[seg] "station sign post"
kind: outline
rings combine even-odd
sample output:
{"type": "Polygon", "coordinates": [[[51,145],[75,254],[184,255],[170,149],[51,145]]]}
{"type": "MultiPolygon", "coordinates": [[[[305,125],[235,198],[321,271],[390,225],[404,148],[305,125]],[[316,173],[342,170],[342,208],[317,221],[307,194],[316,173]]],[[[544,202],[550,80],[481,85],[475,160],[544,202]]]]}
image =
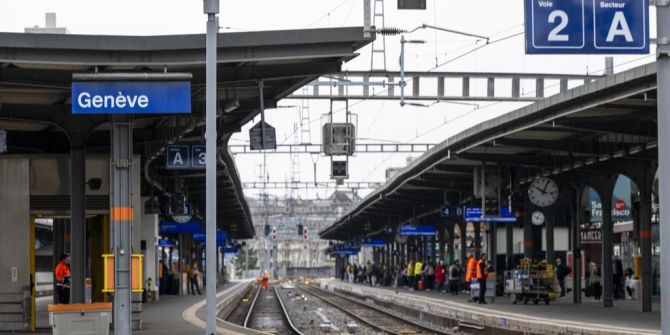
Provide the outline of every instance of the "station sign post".
{"type": "Polygon", "coordinates": [[[133,114],[182,114],[191,112],[191,73],[80,73],[73,74],[71,90],[73,114],[84,114],[109,115],[111,119],[111,168],[111,194],[110,223],[114,227],[113,254],[107,255],[106,260],[112,260],[104,268],[108,270],[106,286],[114,288],[113,323],[116,334],[132,334],[131,311],[131,293],[141,291],[141,285],[132,285],[132,279],[143,280],[137,274],[137,260],[131,259],[132,247],[132,229],[134,214],[132,203],[132,186],[133,146],[133,114]]]}
{"type": "MultiPolygon", "coordinates": [[[[658,146],[659,166],[658,170],[660,219],[659,232],[661,248],[661,280],[660,287],[667,288],[661,291],[661,305],[661,320],[662,334],[670,334],[670,307],[670,284],[670,231],[670,184],[670,137],[670,94],[667,93],[670,89],[670,0],[656,0],[657,12],[657,90],[658,130],[658,146]]],[[[644,238],[647,246],[651,243],[651,232],[646,232],[640,236],[644,238]]]]}
{"type": "MultiPolygon", "coordinates": [[[[526,54],[646,54],[650,52],[650,0],[525,0],[526,54]]],[[[670,287],[670,234],[665,231],[670,224],[670,187],[667,183],[670,177],[670,94],[666,94],[670,89],[670,0],[655,0],[657,32],[656,45],[657,68],[658,154],[659,203],[661,224],[660,243],[666,247],[661,249],[661,287],[670,287]]],[[[663,334],[670,334],[670,308],[661,308],[661,326],[663,334]]],[[[650,248],[652,232],[647,229],[640,232],[641,248],[650,248]]],[[[647,290],[643,299],[643,311],[647,312],[651,311],[651,292],[647,290]]],[[[670,290],[662,290],[661,295],[661,306],[670,305],[670,290]]],[[[651,274],[645,273],[642,280],[648,280],[651,274]]]]}

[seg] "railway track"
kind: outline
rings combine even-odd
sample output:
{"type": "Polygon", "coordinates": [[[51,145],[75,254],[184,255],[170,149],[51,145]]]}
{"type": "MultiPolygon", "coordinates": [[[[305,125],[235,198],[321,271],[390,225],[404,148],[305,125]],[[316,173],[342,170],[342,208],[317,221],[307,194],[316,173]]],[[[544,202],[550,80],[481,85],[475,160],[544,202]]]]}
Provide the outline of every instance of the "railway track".
{"type": "Polygon", "coordinates": [[[273,334],[284,335],[303,335],[292,323],[275,287],[273,286],[264,288],[259,287],[243,324],[244,327],[254,329],[273,334]]]}
{"type": "Polygon", "coordinates": [[[312,286],[300,285],[298,288],[309,294],[342,311],[356,319],[368,325],[385,333],[396,335],[417,334],[451,334],[449,333],[433,329],[423,325],[402,319],[379,308],[333,293],[312,286]]]}

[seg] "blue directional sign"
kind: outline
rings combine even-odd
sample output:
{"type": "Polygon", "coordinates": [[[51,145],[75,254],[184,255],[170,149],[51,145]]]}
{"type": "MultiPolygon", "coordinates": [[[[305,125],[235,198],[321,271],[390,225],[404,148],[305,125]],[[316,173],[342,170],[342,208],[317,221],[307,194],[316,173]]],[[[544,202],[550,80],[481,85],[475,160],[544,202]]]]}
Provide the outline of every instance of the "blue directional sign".
{"type": "Polygon", "coordinates": [[[173,247],[174,245],[174,241],[170,239],[162,239],[158,240],[158,246],[161,247],[173,247]]]}
{"type": "MultiPolygon", "coordinates": [[[[226,232],[224,231],[217,231],[216,234],[217,244],[222,241],[225,242],[227,238],[226,232]]],[[[197,242],[204,242],[206,241],[206,237],[205,233],[194,233],[193,236],[193,240],[197,242]]]]}
{"type": "Polygon", "coordinates": [[[191,233],[199,233],[203,232],[202,226],[202,222],[199,220],[192,220],[183,224],[172,221],[161,221],[159,224],[159,234],[168,234],[191,233]]]}
{"type": "Polygon", "coordinates": [[[422,225],[420,226],[401,226],[399,231],[401,235],[428,236],[432,236],[436,234],[436,230],[435,225],[422,225]]]}
{"type": "Polygon", "coordinates": [[[191,85],[189,81],[163,82],[109,82],[105,81],[99,82],[72,82],[72,114],[168,114],[191,113],[191,85]]]}
{"type": "Polygon", "coordinates": [[[525,0],[526,54],[644,54],[649,53],[650,40],[649,33],[649,0],[525,0]]]}
{"type": "Polygon", "coordinates": [[[168,145],[166,148],[166,169],[174,169],[178,170],[189,169],[205,169],[206,165],[206,145],[168,145]]]}
{"type": "Polygon", "coordinates": [[[385,245],[385,241],[383,240],[367,240],[362,242],[361,243],[361,247],[384,247],[385,245]]]}

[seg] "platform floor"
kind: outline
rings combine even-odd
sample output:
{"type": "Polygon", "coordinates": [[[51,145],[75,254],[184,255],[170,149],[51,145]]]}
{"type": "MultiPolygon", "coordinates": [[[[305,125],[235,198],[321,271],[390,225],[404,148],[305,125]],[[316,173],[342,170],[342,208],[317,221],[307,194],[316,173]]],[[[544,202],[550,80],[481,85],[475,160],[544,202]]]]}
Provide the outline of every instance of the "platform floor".
{"type": "Polygon", "coordinates": [[[434,291],[411,291],[406,288],[378,287],[372,287],[362,284],[353,284],[335,279],[326,279],[322,281],[331,285],[353,287],[364,292],[375,292],[386,296],[408,298],[440,304],[453,309],[465,310],[478,312],[483,314],[498,315],[502,318],[519,318],[549,326],[553,325],[572,325],[581,326],[587,329],[609,329],[613,331],[619,331],[623,334],[635,334],[639,333],[660,334],[661,323],[660,312],[660,304],[656,303],[653,306],[654,313],[640,313],[641,302],[632,300],[615,300],[613,308],[604,308],[601,303],[595,302],[593,298],[583,297],[581,304],[573,304],[570,295],[547,304],[534,305],[531,301],[528,305],[518,304],[514,305],[508,297],[497,297],[494,303],[484,304],[468,303],[469,295],[461,292],[456,297],[449,294],[438,294],[434,291]]]}
{"type": "MultiPolygon", "coordinates": [[[[167,295],[161,296],[159,301],[143,304],[143,310],[141,314],[143,325],[142,330],[133,331],[133,334],[142,335],[160,335],[164,334],[169,335],[173,334],[186,335],[201,335],[205,330],[198,327],[185,320],[183,315],[185,311],[204,300],[206,296],[202,295],[185,295],[181,296],[167,295]]],[[[48,323],[48,313],[46,310],[47,306],[52,301],[51,297],[38,298],[36,306],[38,332],[33,334],[51,334],[51,329],[48,323]]],[[[204,307],[197,310],[195,315],[202,320],[206,319],[204,307]]],[[[225,294],[226,291],[239,283],[233,283],[221,287],[218,292],[225,294]]]]}

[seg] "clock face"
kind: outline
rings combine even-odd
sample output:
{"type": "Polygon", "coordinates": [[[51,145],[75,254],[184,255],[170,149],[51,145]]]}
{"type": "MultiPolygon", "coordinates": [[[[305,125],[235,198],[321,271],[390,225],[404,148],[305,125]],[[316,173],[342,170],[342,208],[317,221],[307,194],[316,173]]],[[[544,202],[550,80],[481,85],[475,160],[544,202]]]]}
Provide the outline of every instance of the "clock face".
{"type": "Polygon", "coordinates": [[[539,211],[534,211],[532,214],[531,220],[534,225],[538,226],[543,224],[545,220],[545,216],[543,212],[539,211]]]}
{"type": "Polygon", "coordinates": [[[547,207],[555,203],[558,198],[559,194],[558,185],[552,180],[548,178],[540,178],[534,180],[529,187],[528,194],[530,199],[533,204],[539,207],[547,207]]]}

